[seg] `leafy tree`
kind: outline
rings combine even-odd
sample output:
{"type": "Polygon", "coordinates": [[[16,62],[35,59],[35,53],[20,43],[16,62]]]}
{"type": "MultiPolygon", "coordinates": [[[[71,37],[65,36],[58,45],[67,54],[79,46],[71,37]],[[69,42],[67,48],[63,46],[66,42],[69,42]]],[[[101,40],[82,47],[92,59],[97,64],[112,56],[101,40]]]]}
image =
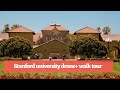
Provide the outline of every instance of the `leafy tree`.
{"type": "Polygon", "coordinates": [[[16,24],[12,25],[10,29],[10,25],[9,24],[5,24],[4,27],[4,29],[0,32],[5,33],[11,29],[14,29],[20,27],[22,25],[16,24]]]}
{"type": "Polygon", "coordinates": [[[111,30],[109,26],[107,26],[102,29],[103,34],[109,34],[111,30]]]}
{"type": "Polygon", "coordinates": [[[92,56],[97,57],[101,56],[101,57],[106,55],[107,54],[107,50],[106,46],[103,45],[102,42],[100,42],[97,38],[92,35],[88,34],[90,35],[84,35],[78,36],[75,40],[71,41],[68,45],[69,45],[69,50],[71,55],[83,55],[84,57],[91,58],[92,56]]]}
{"type": "Polygon", "coordinates": [[[74,40],[78,37],[77,36],[73,34],[68,34],[67,37],[71,40],[73,41],[74,40]]]}
{"type": "Polygon", "coordinates": [[[28,40],[18,36],[10,38],[7,40],[5,40],[0,43],[0,47],[1,55],[4,56],[9,56],[12,57],[10,56],[18,57],[22,57],[24,55],[30,55],[32,51],[32,48],[29,41],[28,40]]]}

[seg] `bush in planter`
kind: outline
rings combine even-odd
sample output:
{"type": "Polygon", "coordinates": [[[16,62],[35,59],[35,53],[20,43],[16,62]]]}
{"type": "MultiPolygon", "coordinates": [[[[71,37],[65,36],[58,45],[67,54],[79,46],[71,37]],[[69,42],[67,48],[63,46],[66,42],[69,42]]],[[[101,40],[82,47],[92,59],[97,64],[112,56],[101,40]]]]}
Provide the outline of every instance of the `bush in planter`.
{"type": "Polygon", "coordinates": [[[31,59],[35,59],[35,55],[34,57],[32,54],[31,59]]]}
{"type": "Polygon", "coordinates": [[[113,62],[119,62],[119,59],[114,59],[113,62]]]}
{"type": "Polygon", "coordinates": [[[28,60],[28,55],[23,55],[22,58],[22,60],[28,60]]]}

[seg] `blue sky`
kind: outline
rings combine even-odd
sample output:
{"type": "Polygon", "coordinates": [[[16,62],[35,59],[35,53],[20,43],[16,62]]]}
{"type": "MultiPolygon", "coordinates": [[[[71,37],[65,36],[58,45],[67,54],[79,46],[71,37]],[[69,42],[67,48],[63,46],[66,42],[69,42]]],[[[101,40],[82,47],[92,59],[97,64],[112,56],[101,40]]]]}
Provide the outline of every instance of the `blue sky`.
{"type": "Polygon", "coordinates": [[[104,28],[102,27],[107,26],[109,26],[111,29],[111,33],[114,34],[120,34],[120,11],[0,11],[0,30],[4,30],[3,29],[4,24],[10,24],[11,27],[14,24],[19,24],[28,28],[36,32],[41,32],[42,29],[49,26],[51,24],[55,23],[55,22],[62,25],[64,27],[70,30],[71,34],[72,33],[78,30],[87,26],[89,26],[95,29],[98,27],[104,28]]]}

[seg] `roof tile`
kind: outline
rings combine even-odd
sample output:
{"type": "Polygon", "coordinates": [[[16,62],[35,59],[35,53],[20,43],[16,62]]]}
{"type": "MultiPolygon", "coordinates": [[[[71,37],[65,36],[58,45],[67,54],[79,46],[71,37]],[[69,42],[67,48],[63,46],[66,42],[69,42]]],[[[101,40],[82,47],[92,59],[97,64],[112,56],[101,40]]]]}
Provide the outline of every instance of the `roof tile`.
{"type": "Polygon", "coordinates": [[[33,32],[33,31],[25,27],[21,26],[19,27],[8,31],[8,33],[11,32],[33,32]]]}
{"type": "Polygon", "coordinates": [[[85,27],[75,32],[76,33],[101,33],[99,31],[87,26],[88,27],[85,27]]]}
{"type": "Polygon", "coordinates": [[[103,39],[104,40],[108,39],[108,38],[113,41],[120,41],[120,34],[112,34],[104,35],[106,34],[101,34],[101,36],[103,39]]]}
{"type": "Polygon", "coordinates": [[[65,28],[58,24],[53,24],[43,29],[44,30],[52,30],[56,27],[58,30],[63,31],[69,31],[69,30],[65,28]]]}
{"type": "Polygon", "coordinates": [[[42,33],[35,33],[35,35],[33,35],[33,42],[37,42],[38,39],[42,38],[42,33]]]}

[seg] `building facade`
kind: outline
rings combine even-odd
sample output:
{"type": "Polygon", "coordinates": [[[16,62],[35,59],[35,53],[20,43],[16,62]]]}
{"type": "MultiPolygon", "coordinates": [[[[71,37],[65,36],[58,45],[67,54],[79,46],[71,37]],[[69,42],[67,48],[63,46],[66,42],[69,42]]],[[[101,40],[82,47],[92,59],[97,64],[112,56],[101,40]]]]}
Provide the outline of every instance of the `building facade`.
{"type": "MultiPolygon", "coordinates": [[[[21,26],[15,29],[9,30],[8,32],[4,33],[0,33],[0,39],[1,41],[5,39],[9,39],[11,37],[19,36],[29,40],[31,45],[33,48],[32,56],[33,58],[35,54],[38,53],[40,54],[42,59],[48,59],[49,55],[53,56],[52,57],[52,58],[57,59],[62,58],[63,53],[66,57],[67,58],[72,58],[69,53],[69,48],[67,44],[72,40],[66,36],[70,34],[69,31],[69,30],[58,24],[53,24],[45,28],[38,33],[36,33],[33,31],[25,27],[21,26]]],[[[74,35],[86,35],[91,34],[93,35],[106,45],[108,48],[109,46],[108,52],[108,56],[112,59],[118,58],[119,53],[117,48],[119,48],[120,34],[107,34],[105,35],[100,32],[97,30],[87,26],[81,29],[75,31],[77,32],[74,32],[74,35]]]]}

